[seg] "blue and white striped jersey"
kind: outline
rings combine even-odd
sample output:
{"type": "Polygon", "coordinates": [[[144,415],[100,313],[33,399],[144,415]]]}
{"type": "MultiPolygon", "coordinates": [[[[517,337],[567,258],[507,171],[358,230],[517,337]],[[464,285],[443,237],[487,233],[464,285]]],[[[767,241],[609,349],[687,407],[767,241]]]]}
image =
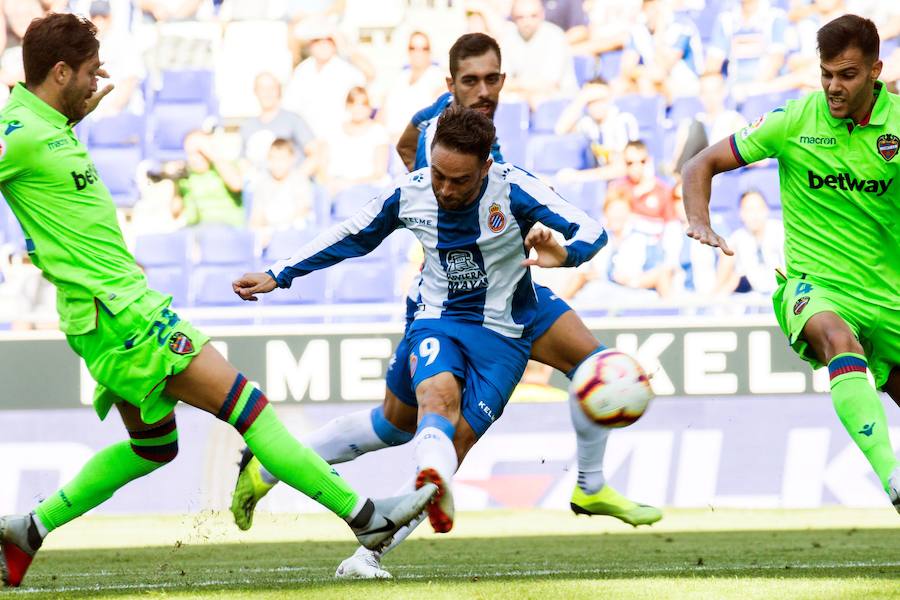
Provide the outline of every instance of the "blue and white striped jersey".
{"type": "MultiPolygon", "coordinates": [[[[414,170],[422,168],[430,165],[430,151],[437,125],[438,118],[452,102],[454,96],[449,92],[443,94],[431,105],[418,111],[410,121],[419,131],[419,135],[414,170]]],[[[504,162],[500,149],[499,143],[495,138],[491,151],[491,156],[495,162],[504,162]]]]}
{"type": "Polygon", "coordinates": [[[485,178],[478,199],[464,210],[448,211],[440,208],[432,190],[430,169],[421,169],[397,178],[394,186],[372,200],[356,215],[330,228],[305,245],[293,257],[274,263],[268,271],[282,288],[289,287],[294,278],[335,264],[345,259],[364,255],[373,250],[394,230],[403,227],[413,232],[424,248],[425,259],[419,286],[417,319],[451,319],[477,323],[504,336],[517,338],[526,333],[534,317],[536,297],[529,270],[521,264],[526,257],[523,241],[529,230],[538,222],[558,231],[568,240],[566,266],[577,266],[593,257],[606,242],[608,236],[600,224],[528,173],[511,165],[494,163],[485,178]]]}

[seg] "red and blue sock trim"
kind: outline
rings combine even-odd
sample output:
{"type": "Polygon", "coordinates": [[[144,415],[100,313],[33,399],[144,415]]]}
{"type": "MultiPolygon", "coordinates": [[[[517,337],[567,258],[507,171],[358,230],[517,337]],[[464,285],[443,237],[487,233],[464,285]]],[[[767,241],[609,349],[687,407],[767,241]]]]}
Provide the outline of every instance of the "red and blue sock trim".
{"type": "Polygon", "coordinates": [[[242,412],[241,412],[234,425],[234,426],[242,436],[252,425],[256,419],[269,402],[266,397],[259,389],[254,388],[251,392],[242,412]]]}
{"type": "Polygon", "coordinates": [[[865,374],[867,367],[867,363],[865,359],[857,355],[841,355],[836,357],[829,363],[828,367],[831,381],[840,376],[852,373],[860,373],[865,374]]]}
{"type": "Polygon", "coordinates": [[[247,383],[247,379],[243,375],[239,373],[224,403],[217,414],[217,418],[224,421],[229,422],[230,418],[247,383]]]}

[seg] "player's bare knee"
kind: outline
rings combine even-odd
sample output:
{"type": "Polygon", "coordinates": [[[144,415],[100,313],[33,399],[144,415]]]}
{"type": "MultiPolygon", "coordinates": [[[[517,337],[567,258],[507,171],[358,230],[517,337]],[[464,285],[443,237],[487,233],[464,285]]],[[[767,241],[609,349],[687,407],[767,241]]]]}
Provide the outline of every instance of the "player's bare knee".
{"type": "Polygon", "coordinates": [[[824,344],[823,353],[829,362],[834,356],[845,353],[850,353],[863,354],[863,349],[853,333],[845,326],[835,326],[831,327],[827,327],[823,333],[822,340],[824,344]]]}
{"type": "Polygon", "coordinates": [[[458,413],[461,400],[461,386],[459,381],[452,373],[442,372],[419,383],[416,389],[416,395],[420,412],[432,412],[445,415],[452,415],[458,413]]]}

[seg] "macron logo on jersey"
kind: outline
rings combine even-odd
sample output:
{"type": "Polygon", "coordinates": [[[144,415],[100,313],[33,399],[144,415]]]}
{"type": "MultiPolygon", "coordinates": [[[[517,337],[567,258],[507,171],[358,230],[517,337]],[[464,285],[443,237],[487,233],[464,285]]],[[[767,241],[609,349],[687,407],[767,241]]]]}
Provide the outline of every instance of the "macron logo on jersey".
{"type": "Polygon", "coordinates": [[[810,145],[831,146],[836,145],[837,141],[835,137],[802,136],[799,137],[800,143],[810,145]]]}
{"type": "Polygon", "coordinates": [[[839,173],[835,175],[820,176],[808,170],[808,184],[810,189],[816,190],[820,189],[824,186],[834,189],[838,189],[846,191],[859,191],[867,193],[876,193],[876,196],[880,197],[889,189],[893,182],[893,178],[888,180],[877,180],[857,179],[848,173],[839,173]]]}
{"type": "Polygon", "coordinates": [[[84,173],[79,173],[73,170],[70,174],[74,181],[75,185],[77,191],[83,191],[88,185],[92,185],[96,182],[100,180],[98,173],[95,166],[91,163],[84,173]]]}

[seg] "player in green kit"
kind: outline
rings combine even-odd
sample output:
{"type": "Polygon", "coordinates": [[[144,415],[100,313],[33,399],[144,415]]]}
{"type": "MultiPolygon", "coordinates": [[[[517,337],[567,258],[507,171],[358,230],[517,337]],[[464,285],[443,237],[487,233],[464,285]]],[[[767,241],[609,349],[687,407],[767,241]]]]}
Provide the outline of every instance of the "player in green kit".
{"type": "Polygon", "coordinates": [[[175,459],[178,435],[173,409],[178,399],[213,414],[236,428],[257,457],[278,477],[345,519],[363,545],[374,548],[385,546],[397,530],[421,513],[435,491],[434,485],[405,496],[376,501],[358,496],[322,458],[295,440],[278,419],[262,393],[207,343],[208,338],[169,309],[170,298],[147,288],[146,279],[125,247],[112,201],[87,152],[72,129],[112,87],[97,91],[97,76],[106,76],[99,61],[96,28],[88,21],[70,14],[54,14],[32,21],[22,42],[26,82],[15,87],[0,117],[0,190],[23,227],[30,257],[57,289],[60,326],[72,348],[83,358],[98,384],[93,406],[102,420],[114,405],[121,416],[130,439],[98,451],[75,478],[38,505],[32,514],[0,517],[0,577],[6,586],[18,586],[46,534],[108,500],[121,487],[175,459]]]}
{"type": "Polygon", "coordinates": [[[845,14],[822,27],[817,33],[823,90],[769,112],[745,129],[699,153],[684,169],[684,200],[689,223],[687,235],[732,255],[724,240],[711,229],[708,210],[712,175],[770,157],[778,159],[785,232],[786,277],[778,272],[779,287],[772,298],[777,319],[795,352],[815,367],[828,365],[833,405],[846,430],[868,460],[896,509],[900,512],[900,463],[892,450],[884,410],[878,394],[869,383],[865,370],[870,369],[877,387],[886,391],[900,404],[900,157],[900,97],[890,93],[878,78],[883,64],[878,58],[880,43],[877,29],[869,19],[845,14]]]}

